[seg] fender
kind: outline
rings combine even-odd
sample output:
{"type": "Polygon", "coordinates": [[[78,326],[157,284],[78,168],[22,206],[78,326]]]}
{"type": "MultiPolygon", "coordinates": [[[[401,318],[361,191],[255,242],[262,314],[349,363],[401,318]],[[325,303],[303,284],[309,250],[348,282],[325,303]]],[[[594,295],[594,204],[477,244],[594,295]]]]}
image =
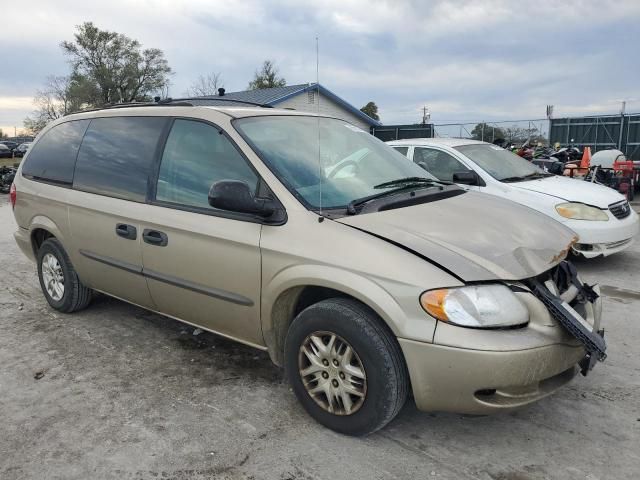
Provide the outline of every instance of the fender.
{"type": "Polygon", "coordinates": [[[54,236],[64,245],[66,244],[66,240],[65,236],[62,231],[52,219],[43,215],[35,215],[31,220],[29,224],[29,235],[31,236],[36,229],[43,229],[48,231],[54,236]]]}
{"type": "Polygon", "coordinates": [[[351,296],[369,307],[379,315],[397,337],[406,319],[406,315],[390,293],[380,285],[363,276],[335,267],[313,264],[315,265],[297,265],[286,268],[280,271],[263,286],[261,304],[261,320],[263,336],[273,362],[279,365],[288,326],[291,320],[293,309],[300,293],[304,287],[315,286],[333,289],[351,296]]]}

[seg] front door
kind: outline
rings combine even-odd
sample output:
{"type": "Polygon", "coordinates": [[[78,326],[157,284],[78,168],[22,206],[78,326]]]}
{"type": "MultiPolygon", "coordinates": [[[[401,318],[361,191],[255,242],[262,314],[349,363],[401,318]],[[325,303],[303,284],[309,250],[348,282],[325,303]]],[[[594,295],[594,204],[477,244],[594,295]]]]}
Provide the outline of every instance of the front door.
{"type": "MultiPolygon", "coordinates": [[[[413,161],[417,164],[440,180],[452,182],[454,173],[473,171],[460,161],[450,154],[442,150],[426,147],[414,147],[413,157],[413,161]]],[[[471,189],[478,190],[477,186],[459,185],[466,189],[471,189]]]]}
{"type": "Polygon", "coordinates": [[[259,186],[259,177],[233,144],[217,127],[201,121],[176,118],[168,136],[160,164],[154,193],[143,228],[142,252],[144,272],[153,300],[160,312],[244,342],[256,345],[263,345],[259,314],[261,261],[259,244],[262,225],[253,218],[214,209],[208,205],[208,192],[213,183],[220,180],[239,180],[247,182],[255,192],[259,186]]]}

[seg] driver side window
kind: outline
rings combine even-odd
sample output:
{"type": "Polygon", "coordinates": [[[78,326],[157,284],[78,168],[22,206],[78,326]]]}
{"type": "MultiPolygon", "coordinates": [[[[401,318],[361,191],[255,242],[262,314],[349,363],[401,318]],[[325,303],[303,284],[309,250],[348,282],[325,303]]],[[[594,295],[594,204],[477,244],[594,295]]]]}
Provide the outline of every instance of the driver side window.
{"type": "Polygon", "coordinates": [[[250,191],[257,192],[258,177],[231,142],[213,126],[202,122],[180,119],[176,119],[166,142],[161,162],[157,185],[156,199],[162,201],[188,206],[211,209],[208,200],[208,193],[213,183],[222,180],[239,180],[248,183],[250,191]]]}
{"type": "Polygon", "coordinates": [[[443,151],[424,147],[415,147],[413,161],[440,180],[447,181],[453,181],[453,174],[459,172],[472,171],[451,155],[443,151]]]}

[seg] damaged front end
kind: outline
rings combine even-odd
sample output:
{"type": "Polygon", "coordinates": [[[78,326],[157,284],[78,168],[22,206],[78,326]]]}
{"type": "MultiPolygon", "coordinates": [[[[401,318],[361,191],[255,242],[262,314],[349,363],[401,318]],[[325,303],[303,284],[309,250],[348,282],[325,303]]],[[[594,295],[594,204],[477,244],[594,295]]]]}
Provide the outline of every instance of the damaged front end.
{"type": "Polygon", "coordinates": [[[569,334],[580,342],[584,347],[586,354],[580,363],[581,373],[586,376],[598,361],[604,361],[606,357],[606,343],[604,339],[604,329],[600,329],[601,307],[598,293],[595,288],[581,281],[573,264],[565,260],[549,271],[541,275],[522,282],[536,298],[543,303],[554,320],[558,322],[569,334]],[[592,324],[586,319],[592,319],[592,324]]]}
{"type": "MultiPolygon", "coordinates": [[[[550,395],[570,382],[580,370],[585,376],[599,360],[606,358],[606,346],[600,326],[601,302],[598,285],[590,286],[581,282],[574,267],[568,261],[562,261],[540,274],[516,281],[502,281],[527,309],[529,321],[512,326],[485,328],[465,328],[448,321],[439,321],[431,345],[399,338],[410,372],[416,404],[421,411],[448,411],[473,414],[486,414],[523,407],[550,395]]],[[[509,308],[505,313],[515,313],[509,308]]],[[[486,281],[475,285],[487,285],[486,281]]],[[[463,289],[475,284],[469,283],[463,289]]]]}

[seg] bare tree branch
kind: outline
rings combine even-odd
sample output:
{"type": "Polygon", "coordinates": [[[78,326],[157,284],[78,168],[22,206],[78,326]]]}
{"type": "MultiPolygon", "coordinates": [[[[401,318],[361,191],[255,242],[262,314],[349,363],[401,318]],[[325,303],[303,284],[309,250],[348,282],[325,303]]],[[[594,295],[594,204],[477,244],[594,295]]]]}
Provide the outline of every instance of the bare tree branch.
{"type": "Polygon", "coordinates": [[[185,92],[185,96],[193,97],[202,96],[211,96],[218,95],[218,88],[223,88],[221,73],[217,72],[213,72],[207,75],[200,75],[196,81],[192,83],[190,87],[185,92]]]}

